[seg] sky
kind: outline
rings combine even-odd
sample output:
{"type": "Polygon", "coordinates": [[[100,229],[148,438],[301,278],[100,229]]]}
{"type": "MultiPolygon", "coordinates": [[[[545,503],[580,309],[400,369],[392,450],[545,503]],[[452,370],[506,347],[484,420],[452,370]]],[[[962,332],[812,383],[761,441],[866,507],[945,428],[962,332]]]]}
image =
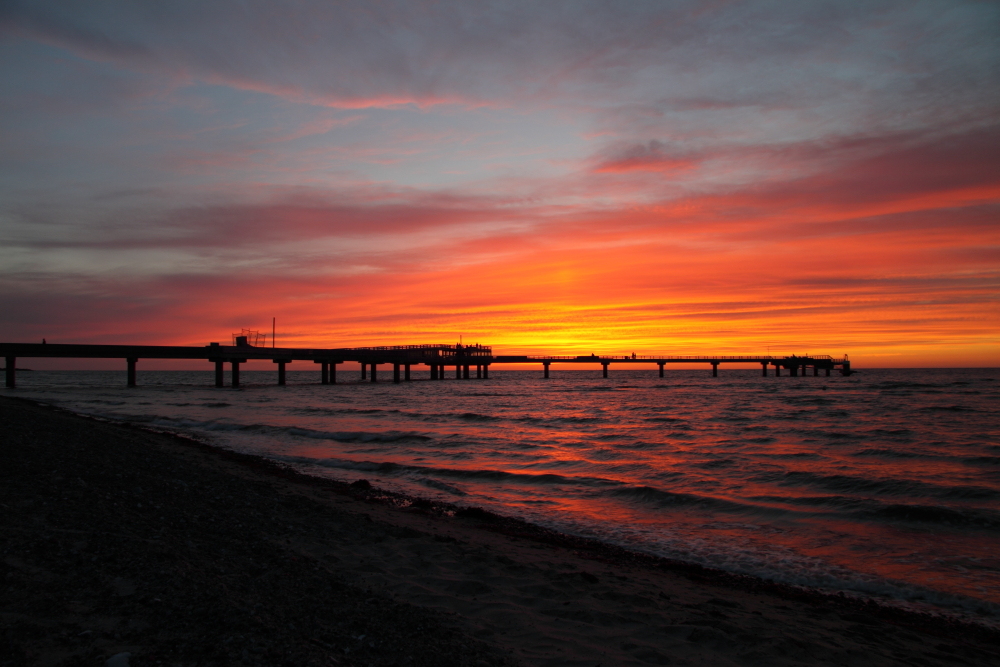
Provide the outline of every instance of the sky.
{"type": "Polygon", "coordinates": [[[139,2],[0,1],[0,341],[204,345],[249,327],[269,334],[275,317],[279,345],[333,347],[479,341],[498,353],[849,354],[855,366],[1000,366],[1000,2],[590,1],[139,2]]]}

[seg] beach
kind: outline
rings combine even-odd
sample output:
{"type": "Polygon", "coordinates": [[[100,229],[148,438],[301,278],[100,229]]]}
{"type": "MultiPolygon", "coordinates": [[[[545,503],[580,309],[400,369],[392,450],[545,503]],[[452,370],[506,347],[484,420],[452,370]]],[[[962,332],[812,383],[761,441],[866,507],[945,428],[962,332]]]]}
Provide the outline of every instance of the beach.
{"type": "Polygon", "coordinates": [[[641,665],[645,664],[786,665],[993,664],[1000,647],[1000,634],[988,628],[648,556],[479,511],[383,492],[361,480],[352,484],[308,476],[260,457],[215,448],[188,438],[93,419],[22,400],[2,398],[0,402],[0,505],[2,548],[0,615],[3,649],[0,665],[96,665],[127,651],[132,665],[641,665]]]}

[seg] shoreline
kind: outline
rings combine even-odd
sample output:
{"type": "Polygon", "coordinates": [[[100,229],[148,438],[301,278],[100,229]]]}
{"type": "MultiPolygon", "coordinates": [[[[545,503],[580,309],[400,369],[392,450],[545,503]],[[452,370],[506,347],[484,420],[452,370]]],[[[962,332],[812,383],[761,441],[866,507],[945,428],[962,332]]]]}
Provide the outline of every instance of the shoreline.
{"type": "MultiPolygon", "coordinates": [[[[361,482],[347,483],[309,475],[263,457],[219,448],[185,436],[82,415],[26,399],[0,400],[5,431],[14,412],[61,422],[55,429],[97,432],[104,441],[116,441],[123,457],[155,451],[164,465],[207,471],[244,487],[266,487],[302,499],[302,508],[280,509],[247,496],[246,505],[265,517],[270,512],[292,521],[320,513],[339,527],[341,542],[332,543],[324,531],[294,531],[297,555],[325,572],[324,578],[362,591],[365,583],[388,596],[373,605],[409,604],[405,615],[427,613],[456,623],[437,634],[461,637],[454,664],[681,664],[708,659],[712,664],[825,662],[820,654],[827,652],[832,665],[846,657],[855,664],[903,664],[910,657],[947,663],[956,657],[973,664],[988,664],[1000,643],[1000,631],[984,625],[882,605],[876,601],[816,591],[632,551],[593,539],[571,536],[477,508],[465,508],[382,490],[361,482]],[[365,534],[371,526],[386,534],[401,531],[409,536],[370,543],[365,534]],[[412,556],[415,545],[428,552],[423,556],[412,556]]],[[[230,547],[253,550],[267,542],[287,548],[293,539],[261,525],[230,547]]],[[[354,664],[342,641],[298,642],[336,657],[337,664],[354,664]]],[[[420,656],[398,656],[385,646],[357,664],[422,663],[420,656]]],[[[205,531],[182,518],[173,526],[175,540],[205,531]]],[[[187,503],[186,510],[205,512],[213,496],[206,494],[187,503]]],[[[217,521],[242,521],[241,511],[216,512],[217,521]]],[[[426,664],[445,664],[436,648],[426,664]]],[[[7,626],[13,612],[4,605],[1,618],[7,626]]],[[[135,651],[134,664],[149,652],[141,646],[135,651]]],[[[151,529],[141,523],[129,525],[136,531],[151,529]]],[[[170,491],[161,497],[161,507],[170,501],[170,491]]]]}

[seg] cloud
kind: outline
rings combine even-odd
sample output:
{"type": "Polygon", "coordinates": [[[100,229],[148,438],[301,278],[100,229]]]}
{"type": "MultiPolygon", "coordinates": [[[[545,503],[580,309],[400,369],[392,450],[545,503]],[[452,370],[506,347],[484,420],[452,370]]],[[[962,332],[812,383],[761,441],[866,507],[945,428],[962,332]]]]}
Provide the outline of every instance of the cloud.
{"type": "Polygon", "coordinates": [[[572,348],[608,345],[738,347],[743,340],[816,340],[878,347],[880,337],[902,349],[938,338],[974,349],[996,331],[998,175],[1000,82],[995,3],[957,2],[942,6],[885,1],[860,9],[844,3],[590,2],[66,3],[6,2],[0,9],[3,144],[0,183],[0,303],[6,334],[177,342],[202,341],[275,314],[288,323],[288,340],[336,344],[444,340],[464,331],[512,348],[548,343],[572,348]]]}
{"type": "Polygon", "coordinates": [[[901,94],[886,81],[902,81],[925,87],[923,97],[948,85],[942,74],[961,61],[965,77],[978,70],[987,75],[998,48],[988,28],[998,12],[994,6],[959,2],[949,10],[913,8],[909,3],[885,2],[865,12],[852,11],[835,2],[734,4],[695,2],[665,3],[649,2],[391,2],[290,3],[254,2],[90,3],[16,2],[5,3],[1,21],[6,31],[61,46],[84,56],[170,77],[187,77],[312,103],[349,108],[483,104],[507,106],[557,100],[579,107],[605,108],[642,102],[654,109],[705,110],[752,106],[763,108],[815,106],[815,101],[835,99],[844,89],[858,86],[894,99],[901,94]],[[906,39],[914,32],[924,33],[917,44],[906,39]]]}
{"type": "Polygon", "coordinates": [[[662,173],[667,173],[691,169],[696,166],[697,162],[689,158],[671,154],[667,146],[661,142],[654,139],[644,144],[636,144],[615,148],[593,168],[596,173],[623,173],[635,171],[648,171],[662,173]]]}

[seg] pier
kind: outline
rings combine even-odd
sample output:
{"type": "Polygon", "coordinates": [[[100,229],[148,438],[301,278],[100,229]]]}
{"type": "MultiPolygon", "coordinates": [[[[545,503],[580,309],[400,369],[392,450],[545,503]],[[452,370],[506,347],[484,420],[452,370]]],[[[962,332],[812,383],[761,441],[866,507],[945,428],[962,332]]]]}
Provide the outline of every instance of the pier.
{"type": "Polygon", "coordinates": [[[237,337],[235,346],[212,343],[204,347],[118,345],[0,343],[0,355],[6,359],[5,387],[16,387],[17,358],[81,358],[122,359],[125,363],[127,386],[136,386],[138,363],[144,359],[175,359],[202,360],[215,365],[215,386],[224,387],[224,371],[227,363],[231,370],[231,386],[240,387],[240,366],[251,360],[271,360],[276,366],[278,386],[286,384],[286,367],[293,362],[318,364],[321,384],[336,384],[338,380],[337,366],[346,362],[356,362],[361,365],[360,380],[378,382],[380,366],[392,368],[392,382],[397,383],[411,381],[411,368],[417,365],[429,366],[431,381],[443,381],[453,370],[455,380],[488,379],[490,366],[498,364],[540,364],[545,378],[549,378],[551,363],[601,366],[604,378],[608,378],[610,365],[657,364],[662,378],[666,364],[710,364],[713,377],[718,375],[719,365],[726,363],[753,363],[761,365],[763,376],[768,376],[768,366],[779,377],[783,369],[792,377],[807,375],[809,369],[817,377],[822,370],[827,377],[835,370],[844,376],[852,373],[848,357],[838,359],[827,355],[795,356],[740,356],[696,355],[678,356],[596,355],[559,356],[549,355],[493,355],[491,347],[479,345],[451,345],[429,344],[348,348],[278,348],[256,347],[248,344],[245,337],[237,337]]]}

